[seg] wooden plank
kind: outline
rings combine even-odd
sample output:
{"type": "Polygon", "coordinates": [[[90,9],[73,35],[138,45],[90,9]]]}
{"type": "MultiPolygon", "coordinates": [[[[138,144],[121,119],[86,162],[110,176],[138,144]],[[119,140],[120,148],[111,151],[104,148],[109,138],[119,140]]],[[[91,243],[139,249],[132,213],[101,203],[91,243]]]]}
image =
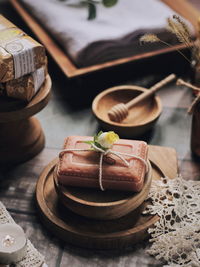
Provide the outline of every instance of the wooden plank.
{"type": "MultiPolygon", "coordinates": [[[[25,21],[38,38],[44,45],[52,57],[67,77],[70,78],[78,77],[84,75],[106,69],[132,62],[148,58],[167,53],[171,52],[176,50],[185,48],[184,44],[175,45],[172,47],[168,47],[154,51],[148,52],[141,54],[119,59],[114,60],[99,64],[93,65],[88,67],[78,68],[65,53],[48,34],[36,20],[35,18],[31,16],[25,8],[20,4],[18,0],[10,0],[13,6],[20,15],[25,21]]],[[[196,18],[196,11],[193,19],[192,15],[192,23],[194,22],[194,18],[196,18]]],[[[187,0],[181,0],[179,6],[181,6],[181,2],[185,2],[187,0]]],[[[170,5],[172,1],[169,1],[169,5],[170,5]]],[[[178,8],[176,10],[178,13],[178,8]]],[[[187,4],[192,6],[189,3],[187,4]]],[[[192,7],[190,10],[192,11],[192,7]]],[[[171,6],[174,7],[174,5],[171,6]]]]}

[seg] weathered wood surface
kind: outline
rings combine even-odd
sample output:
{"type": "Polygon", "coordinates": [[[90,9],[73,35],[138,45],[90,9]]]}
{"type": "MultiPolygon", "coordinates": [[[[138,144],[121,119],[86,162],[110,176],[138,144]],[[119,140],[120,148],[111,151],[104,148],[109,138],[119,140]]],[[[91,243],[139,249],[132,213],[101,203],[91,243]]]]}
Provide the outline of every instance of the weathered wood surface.
{"type": "MultiPolygon", "coordinates": [[[[52,99],[46,108],[37,115],[43,127],[46,137],[46,147],[37,157],[23,164],[7,169],[0,171],[0,199],[11,213],[13,217],[24,229],[27,235],[40,252],[44,254],[47,264],[51,267],[64,267],[68,266],[79,267],[85,266],[90,267],[98,267],[102,266],[115,267],[154,267],[163,266],[160,262],[144,253],[147,243],[139,244],[124,251],[111,251],[107,252],[83,249],[63,243],[50,234],[40,222],[38,217],[34,195],[36,182],[39,175],[43,169],[52,159],[56,157],[62,146],[64,137],[74,134],[89,135],[93,135],[98,129],[98,125],[91,112],[90,106],[87,104],[99,89],[96,83],[91,81],[87,83],[87,90],[81,86],[82,82],[73,83],[68,81],[61,74],[52,62],[50,65],[50,74],[53,79],[53,95],[52,99]],[[72,101],[75,94],[78,99],[80,95],[79,107],[72,101]]],[[[150,144],[174,147],[177,151],[179,160],[179,165],[182,176],[187,179],[200,180],[200,166],[199,162],[192,159],[190,152],[190,134],[191,118],[186,112],[188,106],[190,105],[192,97],[191,93],[187,88],[170,85],[162,89],[159,93],[164,107],[163,112],[156,125],[153,131],[145,138],[150,144]]],[[[145,87],[149,87],[167,75],[160,72],[155,73],[153,64],[149,75],[137,76],[134,72],[130,72],[131,80],[126,81],[127,84],[136,84],[145,87]]],[[[0,9],[1,13],[5,14],[20,26],[27,32],[27,29],[17,16],[6,0],[0,0],[0,9]]],[[[176,67],[178,72],[182,66],[175,62],[172,67],[176,67]]],[[[102,84],[101,89],[109,88],[110,84],[102,84]]],[[[171,73],[171,66],[168,64],[168,73],[171,73]]],[[[113,80],[108,75],[107,83],[113,80]]],[[[167,66],[167,59],[162,64],[167,66]]]]}

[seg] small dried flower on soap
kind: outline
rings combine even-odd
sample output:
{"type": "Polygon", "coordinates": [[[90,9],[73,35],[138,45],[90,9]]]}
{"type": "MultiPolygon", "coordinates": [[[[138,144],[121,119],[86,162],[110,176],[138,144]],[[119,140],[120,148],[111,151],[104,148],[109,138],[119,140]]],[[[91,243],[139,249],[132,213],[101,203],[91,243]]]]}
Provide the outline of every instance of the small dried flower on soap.
{"type": "Polygon", "coordinates": [[[108,149],[111,148],[116,141],[119,140],[119,136],[113,131],[108,131],[110,132],[102,132],[98,137],[96,141],[103,147],[108,149]]]}

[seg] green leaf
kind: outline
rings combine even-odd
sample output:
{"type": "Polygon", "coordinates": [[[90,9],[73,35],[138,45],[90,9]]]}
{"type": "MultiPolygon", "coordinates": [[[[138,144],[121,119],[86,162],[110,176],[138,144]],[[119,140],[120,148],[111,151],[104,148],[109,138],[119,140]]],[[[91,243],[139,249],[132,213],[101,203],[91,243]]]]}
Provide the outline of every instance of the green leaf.
{"type": "Polygon", "coordinates": [[[104,150],[105,151],[108,149],[104,147],[103,147],[97,142],[94,143],[96,147],[97,146],[99,148],[104,150]]]}
{"type": "Polygon", "coordinates": [[[98,135],[94,135],[93,142],[94,140],[94,144],[96,142],[98,137],[96,136],[98,135]]]}
{"type": "Polygon", "coordinates": [[[94,141],[84,141],[82,142],[90,145],[94,143],[94,141]]]}
{"type": "Polygon", "coordinates": [[[94,135],[94,139],[93,139],[95,144],[96,141],[97,143],[98,138],[103,132],[104,131],[100,131],[100,132],[97,133],[99,134],[94,135]]]}
{"type": "Polygon", "coordinates": [[[101,148],[101,146],[98,142],[94,142],[94,145],[98,147],[99,148],[101,148]]]}
{"type": "Polygon", "coordinates": [[[96,8],[95,4],[91,3],[88,3],[88,13],[89,11],[88,16],[88,20],[92,20],[95,19],[96,15],[96,8]]]}
{"type": "Polygon", "coordinates": [[[118,0],[103,0],[103,5],[106,7],[111,7],[117,4],[118,0]]]}
{"type": "Polygon", "coordinates": [[[97,135],[98,138],[103,132],[104,131],[100,131],[97,135]]]}

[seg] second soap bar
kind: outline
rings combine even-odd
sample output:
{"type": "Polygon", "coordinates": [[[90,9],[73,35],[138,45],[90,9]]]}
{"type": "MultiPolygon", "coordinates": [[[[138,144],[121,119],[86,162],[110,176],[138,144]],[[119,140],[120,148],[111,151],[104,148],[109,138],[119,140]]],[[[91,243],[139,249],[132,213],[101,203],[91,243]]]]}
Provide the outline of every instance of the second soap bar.
{"type": "Polygon", "coordinates": [[[22,31],[0,14],[0,82],[6,82],[23,76],[29,73],[33,72],[43,66],[46,62],[45,48],[40,44],[22,31]]]}

